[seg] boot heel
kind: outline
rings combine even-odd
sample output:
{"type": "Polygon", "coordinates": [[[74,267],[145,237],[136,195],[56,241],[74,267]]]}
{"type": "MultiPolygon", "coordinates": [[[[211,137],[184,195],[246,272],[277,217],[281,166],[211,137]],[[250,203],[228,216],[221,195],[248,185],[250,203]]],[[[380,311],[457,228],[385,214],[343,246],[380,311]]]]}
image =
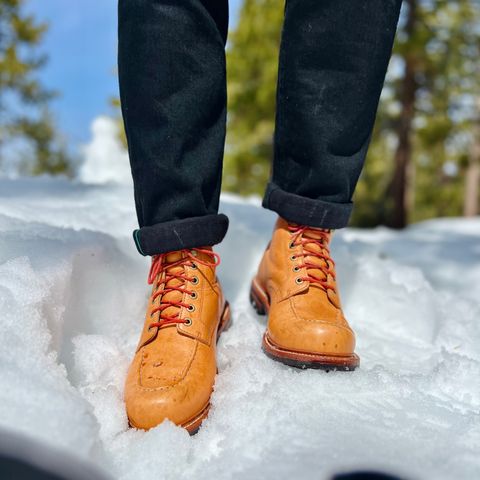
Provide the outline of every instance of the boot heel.
{"type": "Polygon", "coordinates": [[[229,328],[231,324],[231,314],[230,307],[228,302],[225,302],[225,305],[220,322],[217,329],[217,343],[220,336],[220,334],[229,328]]]}
{"type": "Polygon", "coordinates": [[[253,281],[251,286],[250,293],[250,300],[251,304],[258,315],[266,315],[268,307],[266,307],[262,300],[260,295],[257,291],[256,287],[255,286],[253,281]]]}

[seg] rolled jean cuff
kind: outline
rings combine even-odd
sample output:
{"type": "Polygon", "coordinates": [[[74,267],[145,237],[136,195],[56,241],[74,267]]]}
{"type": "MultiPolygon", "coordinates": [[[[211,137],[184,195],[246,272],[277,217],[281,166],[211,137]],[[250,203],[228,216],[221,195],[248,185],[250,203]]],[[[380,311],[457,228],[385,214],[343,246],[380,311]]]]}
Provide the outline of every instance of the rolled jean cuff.
{"type": "Polygon", "coordinates": [[[155,255],[183,249],[197,248],[204,246],[211,246],[220,243],[223,239],[227,231],[229,222],[227,216],[222,214],[209,215],[165,222],[156,224],[151,226],[145,226],[132,232],[134,240],[139,253],[145,256],[150,255],[155,255]]]}
{"type": "Polygon", "coordinates": [[[337,229],[347,226],[353,207],[353,203],[336,203],[304,197],[299,195],[287,192],[271,182],[267,186],[262,206],[277,213],[283,218],[289,222],[314,227],[329,229],[337,229]]]}

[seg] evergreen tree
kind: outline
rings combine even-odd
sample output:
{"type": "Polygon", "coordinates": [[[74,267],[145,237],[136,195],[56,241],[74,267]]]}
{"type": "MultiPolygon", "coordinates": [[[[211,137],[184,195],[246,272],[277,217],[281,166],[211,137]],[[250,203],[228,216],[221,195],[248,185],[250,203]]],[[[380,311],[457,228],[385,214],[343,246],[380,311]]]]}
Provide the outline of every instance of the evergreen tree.
{"type": "Polygon", "coordinates": [[[20,144],[29,148],[21,150],[27,158],[21,158],[17,167],[33,174],[50,173],[70,173],[70,163],[64,148],[59,140],[51,115],[48,110],[48,103],[55,94],[42,86],[37,77],[37,72],[46,63],[46,56],[37,52],[37,47],[41,44],[48,25],[36,21],[34,17],[23,13],[24,0],[0,0],[0,162],[11,153],[12,146],[20,144]]]}
{"type": "Polygon", "coordinates": [[[124,124],[121,112],[121,105],[119,97],[114,97],[110,99],[110,104],[114,110],[114,119],[117,125],[118,129],[118,137],[122,146],[126,149],[128,148],[127,140],[125,131],[124,124]]]}
{"type": "Polygon", "coordinates": [[[371,200],[371,188],[362,188],[362,183],[368,183],[370,171],[381,162],[388,165],[383,174],[390,180],[379,183],[387,186],[382,192],[377,185],[369,184],[376,193],[376,215],[368,223],[382,223],[395,228],[402,228],[409,222],[438,216],[461,215],[464,199],[465,155],[470,150],[474,117],[470,111],[479,92],[478,71],[480,10],[475,0],[459,0],[455,3],[444,0],[406,0],[400,21],[390,74],[387,78],[384,100],[381,104],[376,129],[366,168],[359,185],[354,222],[362,224],[361,212],[371,200]],[[382,156],[378,156],[378,144],[383,144],[382,156]]]}
{"type": "Polygon", "coordinates": [[[276,0],[244,0],[240,13],[238,27],[229,35],[229,47],[227,53],[228,91],[228,124],[225,157],[224,189],[245,194],[258,193],[263,189],[270,172],[270,164],[273,152],[273,135],[275,112],[275,100],[278,65],[278,55],[283,14],[282,4],[276,0]]]}

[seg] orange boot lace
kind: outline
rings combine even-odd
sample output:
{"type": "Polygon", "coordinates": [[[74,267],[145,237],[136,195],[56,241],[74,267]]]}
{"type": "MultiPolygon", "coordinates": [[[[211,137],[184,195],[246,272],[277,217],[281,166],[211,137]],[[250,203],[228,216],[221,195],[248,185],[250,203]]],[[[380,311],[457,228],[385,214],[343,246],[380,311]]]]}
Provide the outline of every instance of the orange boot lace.
{"type": "Polygon", "coordinates": [[[303,248],[303,253],[294,256],[303,258],[303,262],[296,267],[299,269],[306,268],[307,276],[303,277],[299,277],[301,280],[310,282],[310,284],[317,285],[327,292],[330,288],[330,290],[336,291],[335,280],[336,276],[335,269],[335,264],[330,255],[329,244],[331,236],[331,230],[289,224],[288,229],[292,235],[291,248],[300,244],[303,248]],[[333,281],[328,281],[330,277],[333,281]]]}
{"type": "Polygon", "coordinates": [[[191,309],[193,306],[183,302],[183,295],[187,294],[195,298],[197,293],[187,287],[187,281],[194,285],[198,283],[198,277],[194,276],[188,276],[185,271],[186,266],[197,268],[197,264],[201,264],[212,268],[220,265],[220,256],[209,249],[205,248],[185,249],[153,256],[148,279],[149,285],[157,281],[156,288],[151,298],[152,304],[156,301],[158,297],[161,297],[159,305],[151,310],[152,317],[159,311],[159,320],[150,324],[149,329],[155,327],[161,328],[166,325],[183,323],[187,324],[189,320],[185,318],[180,318],[181,308],[191,309]],[[211,262],[198,258],[198,252],[213,257],[211,262]]]}

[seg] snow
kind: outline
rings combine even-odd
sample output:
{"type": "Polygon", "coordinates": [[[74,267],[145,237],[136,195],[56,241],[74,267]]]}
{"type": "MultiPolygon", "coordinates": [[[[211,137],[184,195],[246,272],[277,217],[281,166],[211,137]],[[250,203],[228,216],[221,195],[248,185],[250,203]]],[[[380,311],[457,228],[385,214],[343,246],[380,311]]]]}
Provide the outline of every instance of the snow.
{"type": "Polygon", "coordinates": [[[98,116],[93,121],[91,126],[92,140],[82,148],[83,161],[78,173],[79,179],[87,183],[96,184],[113,183],[130,185],[132,182],[127,152],[120,143],[118,126],[116,122],[113,118],[106,116],[98,116]]]}
{"type": "Polygon", "coordinates": [[[409,478],[464,479],[480,478],[480,353],[478,347],[480,340],[480,219],[441,219],[417,224],[404,231],[346,229],[335,233],[332,251],[338,266],[341,293],[346,314],[357,333],[361,368],[353,373],[294,370],[270,360],[259,349],[266,319],[255,315],[248,301],[249,282],[271,232],[274,215],[258,207],[258,200],[224,196],[221,210],[230,216],[231,229],[218,251],[223,256],[219,274],[234,311],[233,326],[223,334],[218,347],[219,369],[210,416],[194,438],[168,421],[147,433],[128,428],[122,397],[124,377],[139,334],[148,294],[146,279],[149,260],[138,255],[130,237],[135,225],[132,186],[115,184],[98,185],[44,178],[0,181],[0,428],[13,430],[97,464],[117,479],[247,478],[286,479],[328,478],[332,472],[361,468],[386,470],[409,478]]]}

